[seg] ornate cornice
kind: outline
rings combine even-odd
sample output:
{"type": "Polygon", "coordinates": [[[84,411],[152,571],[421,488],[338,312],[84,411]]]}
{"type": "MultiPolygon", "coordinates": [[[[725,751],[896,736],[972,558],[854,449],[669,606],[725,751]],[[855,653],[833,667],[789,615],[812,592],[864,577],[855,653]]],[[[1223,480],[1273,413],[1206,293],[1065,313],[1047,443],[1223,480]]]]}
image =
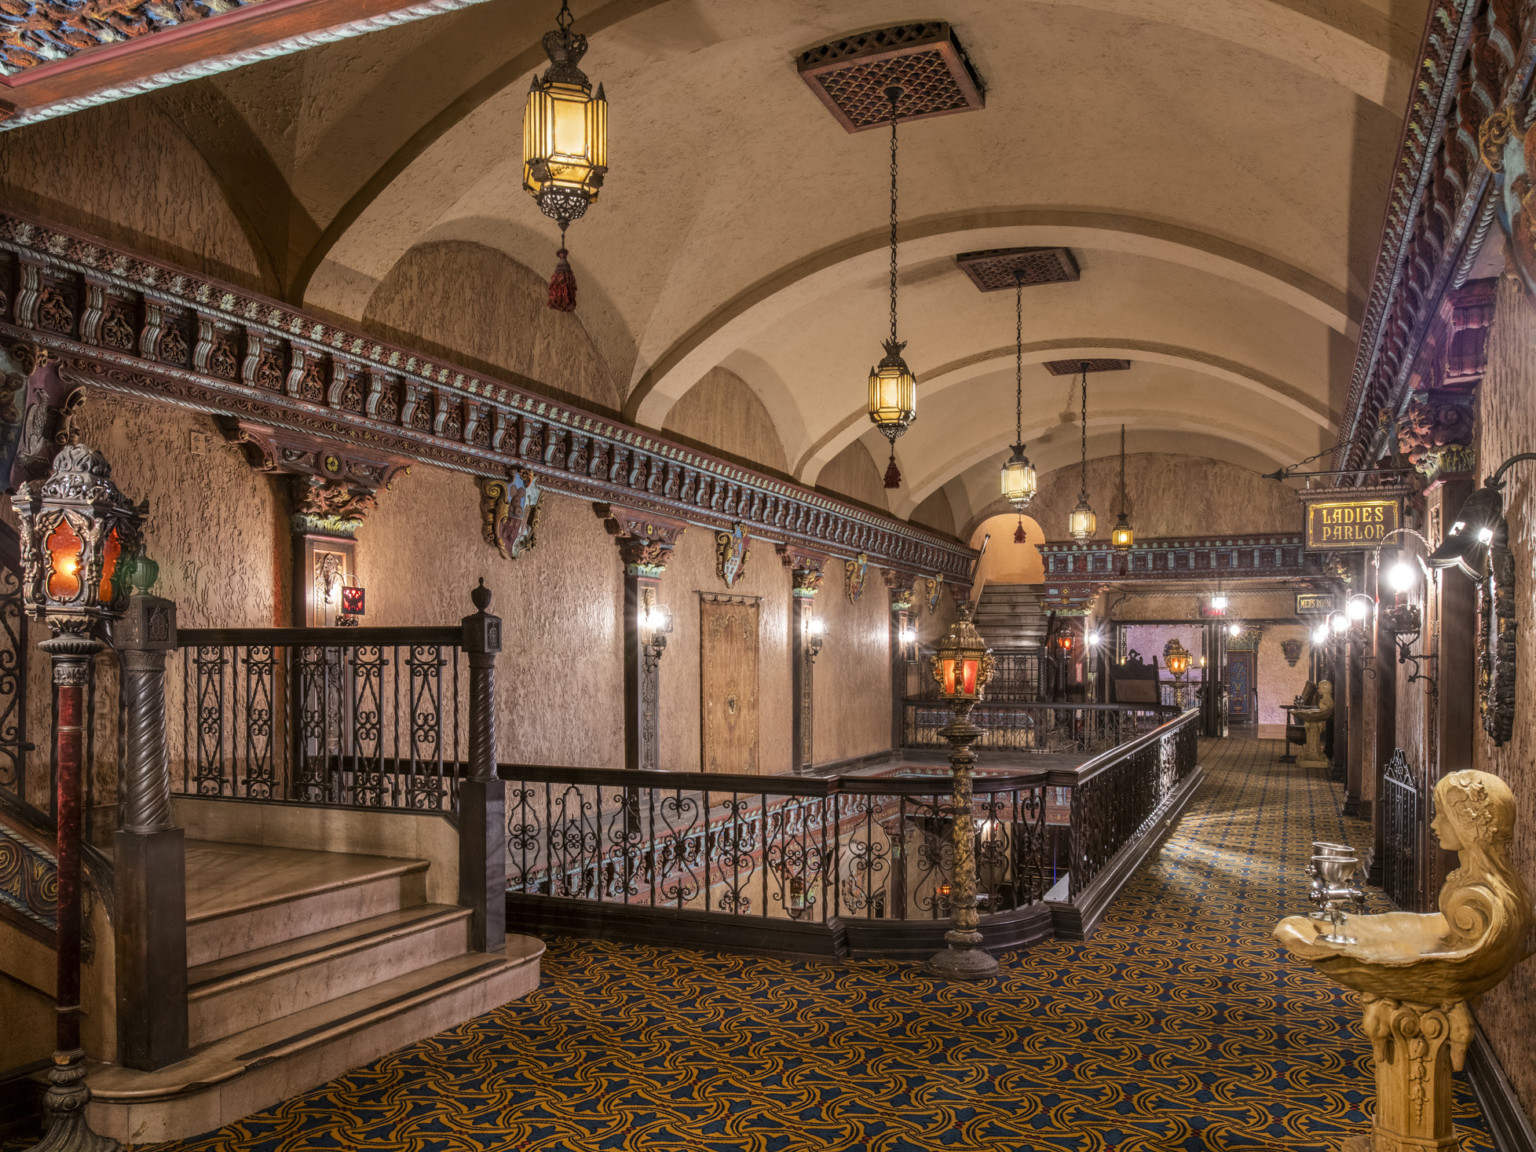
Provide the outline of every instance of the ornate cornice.
{"type": "Polygon", "coordinates": [[[54,353],[68,381],[164,400],[191,409],[310,434],[364,450],[492,477],[505,477],[509,466],[530,468],[545,487],[567,494],[727,531],[738,521],[764,542],[799,544],[848,559],[863,553],[881,567],[968,579],[975,553],[955,540],[727,462],[602,416],[526,392],[513,385],[334,324],[272,300],[35,220],[0,212],[0,338],[25,341],[54,353]]]}
{"type": "Polygon", "coordinates": [[[1508,99],[1526,88],[1536,59],[1532,44],[1524,40],[1524,4],[1517,0],[1433,0],[1393,175],[1371,288],[1366,303],[1345,416],[1335,448],[1334,468],[1355,470],[1373,465],[1407,400],[1407,381],[1417,350],[1435,319],[1441,294],[1465,280],[1474,254],[1493,221],[1492,200],[1486,196],[1490,174],[1478,159],[1478,133],[1484,121],[1508,99]]]}
{"type": "Polygon", "coordinates": [[[1062,542],[1039,544],[1047,584],[1103,584],[1129,581],[1208,580],[1214,577],[1262,577],[1323,576],[1322,558],[1304,551],[1304,538],[1298,534],[1267,534],[1263,535],[1153,539],[1140,541],[1125,555],[1106,542],[1083,544],[1062,542]]]}

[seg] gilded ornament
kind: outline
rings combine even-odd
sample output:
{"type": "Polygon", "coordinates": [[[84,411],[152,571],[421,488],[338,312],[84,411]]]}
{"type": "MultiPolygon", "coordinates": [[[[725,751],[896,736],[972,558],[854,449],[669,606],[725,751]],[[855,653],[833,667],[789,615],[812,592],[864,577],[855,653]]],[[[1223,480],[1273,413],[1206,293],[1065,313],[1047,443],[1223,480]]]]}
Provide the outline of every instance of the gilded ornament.
{"type": "Polygon", "coordinates": [[[845,561],[845,585],[848,598],[851,603],[856,603],[861,597],[867,576],[868,564],[868,554],[860,553],[856,559],[845,561]]]}
{"type": "Polygon", "coordinates": [[[484,538],[506,559],[514,559],[537,544],[536,531],[540,516],[539,502],[543,493],[530,469],[512,469],[506,478],[482,478],[480,482],[484,538]]]}
{"type": "Polygon", "coordinates": [[[720,531],[716,535],[717,573],[729,589],[744,575],[745,564],[750,555],[750,537],[746,534],[745,527],[741,522],[733,523],[731,531],[720,531]]]}

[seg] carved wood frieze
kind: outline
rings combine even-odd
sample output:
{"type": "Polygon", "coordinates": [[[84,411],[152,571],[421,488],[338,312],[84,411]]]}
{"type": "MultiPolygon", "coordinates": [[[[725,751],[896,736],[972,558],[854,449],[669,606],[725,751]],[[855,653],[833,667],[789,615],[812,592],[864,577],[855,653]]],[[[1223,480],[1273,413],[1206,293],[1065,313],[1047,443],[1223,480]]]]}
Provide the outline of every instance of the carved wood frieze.
{"type": "Polygon", "coordinates": [[[1479,139],[1489,118],[1525,89],[1536,66],[1536,44],[1528,37],[1530,14],[1521,0],[1433,0],[1418,60],[1417,73],[1389,195],[1376,266],[1361,322],[1360,340],[1333,467],[1353,469],[1371,466],[1383,451],[1409,398],[1407,379],[1445,291],[1464,282],[1476,252],[1494,220],[1495,199],[1489,195],[1490,171],[1479,159],[1479,139]]]}
{"type": "Polygon", "coordinates": [[[798,544],[850,559],[863,553],[881,567],[968,579],[974,552],[950,538],[720,460],[602,416],[521,391],[506,383],[324,321],[271,300],[36,221],[0,212],[0,290],[11,306],[0,315],[0,339],[22,339],[56,353],[70,382],[156,398],[193,409],[300,432],[369,451],[500,478],[512,467],[526,467],[538,475],[541,485],[561,493],[725,531],[738,521],[759,540],[798,544]],[[84,299],[92,282],[100,289],[101,308],[139,331],[127,349],[105,344],[103,318],[90,344],[73,319],[69,333],[40,326],[41,290],[57,285],[65,299],[84,299]],[[144,355],[143,332],[152,324],[175,323],[193,343],[190,365],[144,355]],[[234,378],[214,370],[218,357],[240,361],[234,378]],[[199,349],[205,349],[207,369],[198,369],[199,349]]]}

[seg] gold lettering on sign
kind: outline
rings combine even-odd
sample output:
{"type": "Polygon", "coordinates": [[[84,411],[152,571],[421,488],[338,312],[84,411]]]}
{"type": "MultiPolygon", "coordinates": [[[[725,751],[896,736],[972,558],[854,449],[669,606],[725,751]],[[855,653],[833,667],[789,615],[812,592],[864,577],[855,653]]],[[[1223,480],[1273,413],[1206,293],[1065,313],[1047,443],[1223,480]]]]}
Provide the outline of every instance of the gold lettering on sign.
{"type": "Polygon", "coordinates": [[[1308,504],[1306,548],[1317,550],[1336,549],[1341,550],[1375,547],[1386,535],[1400,527],[1400,506],[1397,500],[1361,500],[1320,502],[1308,504]]]}

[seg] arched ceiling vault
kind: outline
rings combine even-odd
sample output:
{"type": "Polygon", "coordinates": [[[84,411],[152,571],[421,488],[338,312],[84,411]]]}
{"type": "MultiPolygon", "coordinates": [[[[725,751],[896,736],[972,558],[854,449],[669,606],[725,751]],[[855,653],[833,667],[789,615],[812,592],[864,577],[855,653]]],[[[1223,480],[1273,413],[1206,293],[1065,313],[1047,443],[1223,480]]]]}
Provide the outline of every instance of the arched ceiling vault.
{"type": "MultiPolygon", "coordinates": [[[[1307,455],[1332,440],[1424,13],[1425,0],[1037,0],[953,0],[896,10],[885,0],[576,0],[576,27],[592,40],[583,68],[609,92],[611,173],[600,200],[570,234],[582,322],[625,392],[625,415],[659,430],[676,401],[715,367],[728,367],[760,395],[798,477],[812,484],[827,461],[869,430],[861,415],[863,379],[885,333],[886,133],[845,133],[795,73],[796,53],[846,34],[922,18],[950,22],[987,88],[985,109],[913,122],[902,127],[902,335],[923,387],[918,423],[897,448],[908,481],[891,505],[899,514],[1000,452],[1012,438],[1012,293],[979,293],[953,265],[962,250],[1064,245],[1080,265],[1081,280],[1028,290],[1025,300],[1027,419],[1043,459],[1054,455],[1067,380],[1045,375],[1041,361],[1091,355],[1131,359],[1132,371],[1090,389],[1090,433],[1124,420],[1174,453],[1217,443],[1268,466],[1307,455]]],[[[557,3],[494,0],[463,11],[166,90],[155,98],[195,141],[225,184],[275,290],[318,310],[359,318],[393,266],[418,245],[448,239],[487,245],[544,274],[552,267],[556,232],[520,188],[521,105],[557,3]]]]}

